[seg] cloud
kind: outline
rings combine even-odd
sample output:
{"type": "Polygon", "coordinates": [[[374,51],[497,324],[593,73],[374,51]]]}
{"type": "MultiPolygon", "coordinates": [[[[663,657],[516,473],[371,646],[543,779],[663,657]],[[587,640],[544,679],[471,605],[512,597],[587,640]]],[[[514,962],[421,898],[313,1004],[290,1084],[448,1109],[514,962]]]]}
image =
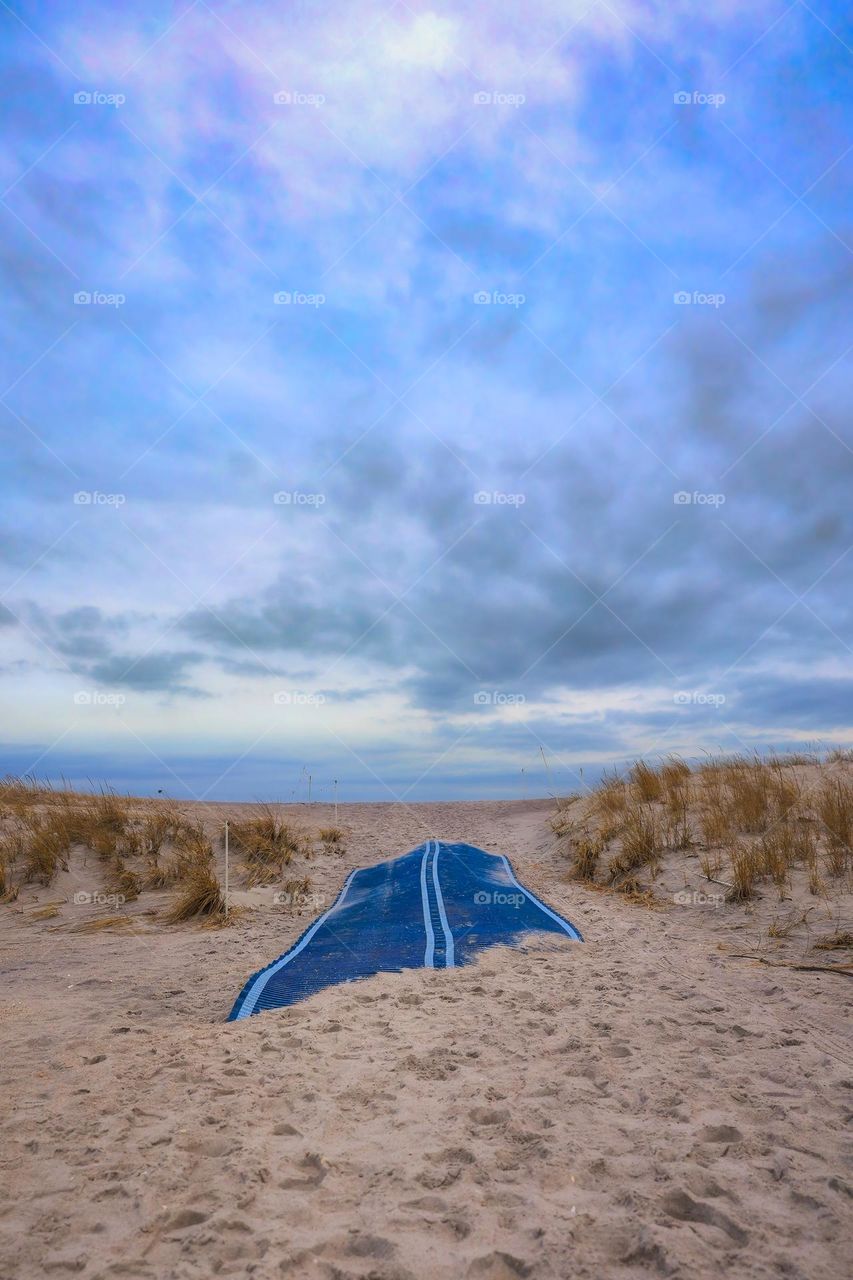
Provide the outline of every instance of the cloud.
{"type": "Polygon", "coordinates": [[[202,655],[192,652],[162,652],[155,654],[142,654],[114,653],[90,665],[86,674],[99,683],[107,687],[128,688],[145,692],[163,691],[172,694],[205,696],[204,691],[186,682],[185,677],[186,670],[199,661],[202,655]]]}
{"type": "Polygon", "coordinates": [[[9,212],[0,268],[7,292],[3,584],[17,627],[1,612],[5,671],[22,742],[63,733],[71,680],[135,689],[128,723],[199,776],[174,744],[188,729],[172,701],[206,692],[198,751],[257,729],[283,681],[335,693],[338,730],[396,785],[464,728],[468,745],[434,776],[435,786],[510,785],[506,756],[545,734],[568,759],[621,757],[670,735],[750,740],[841,729],[847,677],[851,625],[850,259],[838,40],[803,9],[717,0],[696,24],[695,5],[624,0],[607,6],[537,0],[524,10],[414,2],[383,13],[364,3],[281,15],[259,6],[191,7],[170,27],[103,6],[54,6],[39,24],[40,43],[15,24],[7,51],[16,104],[0,158],[9,212]],[[523,694],[530,725],[471,719],[478,687],[523,694]],[[700,701],[677,707],[675,693],[710,689],[728,699],[715,719],[700,701]],[[674,91],[715,91],[724,86],[724,105],[675,104],[674,91]],[[125,93],[122,106],[73,103],[78,88],[125,93]],[[121,304],[74,303],[77,291],[123,297],[121,304]],[[121,499],[75,505],[76,491],[121,499]]]}

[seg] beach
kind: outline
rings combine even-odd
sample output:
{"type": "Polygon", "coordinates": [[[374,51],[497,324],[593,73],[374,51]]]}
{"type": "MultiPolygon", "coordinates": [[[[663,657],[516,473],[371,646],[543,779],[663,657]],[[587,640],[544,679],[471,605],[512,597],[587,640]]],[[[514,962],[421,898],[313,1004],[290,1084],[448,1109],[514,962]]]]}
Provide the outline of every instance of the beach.
{"type": "MultiPolygon", "coordinates": [[[[759,938],[773,905],[722,905],[696,897],[650,909],[573,882],[549,822],[553,801],[340,806],[346,853],[311,858],[307,912],[272,904],[269,888],[234,889],[238,918],[226,928],[163,925],[147,892],[125,907],[127,922],[89,933],[73,931],[110,907],[73,902],[93,880],[92,858],[76,858],[48,889],[31,886],[3,911],[3,993],[0,1012],[6,1100],[1,1162],[7,1190],[0,1216],[0,1275],[6,1280],[52,1275],[172,1277],[485,1278],[650,1275],[841,1278],[852,1193],[842,1134],[851,1067],[848,976],[791,964],[832,962],[793,937],[769,951],[759,938]],[[582,929],[583,944],[551,938],[486,951],[477,964],[454,970],[412,970],[327,989],[304,1003],[231,1024],[224,1021],[245,979],[292,944],[353,869],[404,852],[432,835],[508,854],[521,881],[582,929]],[[58,915],[32,919],[47,904],[58,904],[58,915]]],[[[331,821],[331,809],[300,806],[281,812],[304,825],[331,821]]],[[[241,806],[203,806],[210,831],[241,806]]],[[[838,905],[823,904],[828,929],[838,905]]]]}

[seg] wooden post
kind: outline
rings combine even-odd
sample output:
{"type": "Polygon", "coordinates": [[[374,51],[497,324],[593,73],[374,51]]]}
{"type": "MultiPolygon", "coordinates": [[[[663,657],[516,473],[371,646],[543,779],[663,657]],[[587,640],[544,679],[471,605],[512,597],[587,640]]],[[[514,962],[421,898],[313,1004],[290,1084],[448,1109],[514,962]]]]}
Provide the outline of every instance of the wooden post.
{"type": "Polygon", "coordinates": [[[224,824],[225,830],[225,876],[224,889],[225,917],[228,918],[229,902],[229,823],[227,819],[224,824]]]}

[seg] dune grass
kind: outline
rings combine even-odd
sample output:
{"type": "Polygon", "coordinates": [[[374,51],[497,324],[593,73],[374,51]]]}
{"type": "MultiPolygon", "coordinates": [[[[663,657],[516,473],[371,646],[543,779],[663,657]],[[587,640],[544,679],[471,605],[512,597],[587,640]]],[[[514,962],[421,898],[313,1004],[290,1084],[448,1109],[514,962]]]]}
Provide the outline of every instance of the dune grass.
{"type": "Polygon", "coordinates": [[[670,757],[653,766],[647,759],[636,762],[624,776],[609,771],[581,806],[561,803],[551,821],[553,831],[566,845],[572,877],[592,885],[627,889],[636,898],[640,874],[655,880],[665,854],[679,853],[698,857],[701,873],[710,881],[726,884],[730,901],[749,902],[765,885],[774,888],[781,899],[790,893],[794,869],[803,869],[811,895],[824,895],[828,884],[848,879],[853,867],[853,782],[842,770],[853,761],[853,752],[833,751],[823,760],[809,753],[786,757],[733,756],[712,758],[692,767],[679,757],[670,757]],[[796,766],[818,766],[806,782],[796,766]]]}
{"type": "Polygon", "coordinates": [[[284,869],[298,853],[310,854],[310,844],[304,833],[289,825],[280,818],[271,805],[260,805],[253,816],[246,819],[229,822],[230,843],[242,854],[247,883],[251,885],[272,884],[281,879],[284,869]]]}
{"type": "Polygon", "coordinates": [[[225,901],[219,881],[211,865],[196,861],[186,866],[177,887],[173,903],[164,916],[165,922],[173,924],[201,917],[211,921],[225,921],[225,901]]]}

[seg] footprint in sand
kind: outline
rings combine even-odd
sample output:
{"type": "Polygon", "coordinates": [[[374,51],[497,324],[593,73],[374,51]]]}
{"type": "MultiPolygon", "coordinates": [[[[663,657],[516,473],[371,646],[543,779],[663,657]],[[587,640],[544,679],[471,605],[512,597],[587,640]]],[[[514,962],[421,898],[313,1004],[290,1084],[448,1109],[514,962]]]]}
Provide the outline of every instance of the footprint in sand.
{"type": "Polygon", "coordinates": [[[328,1165],[318,1153],[307,1153],[297,1166],[303,1171],[302,1176],[281,1179],[277,1185],[282,1189],[311,1189],[320,1185],[328,1173],[328,1165]]]}
{"type": "Polygon", "coordinates": [[[530,1275],[532,1271],[532,1267],[522,1260],[510,1254],[499,1251],[495,1251],[475,1259],[470,1263],[466,1274],[473,1280],[519,1280],[530,1275]]]}
{"type": "Polygon", "coordinates": [[[739,1245],[745,1245],[749,1238],[748,1233],[720,1211],[703,1202],[695,1201],[683,1190],[673,1190],[664,1197],[663,1206],[666,1213],[678,1221],[702,1224],[714,1227],[726,1233],[733,1242],[739,1245]]]}

